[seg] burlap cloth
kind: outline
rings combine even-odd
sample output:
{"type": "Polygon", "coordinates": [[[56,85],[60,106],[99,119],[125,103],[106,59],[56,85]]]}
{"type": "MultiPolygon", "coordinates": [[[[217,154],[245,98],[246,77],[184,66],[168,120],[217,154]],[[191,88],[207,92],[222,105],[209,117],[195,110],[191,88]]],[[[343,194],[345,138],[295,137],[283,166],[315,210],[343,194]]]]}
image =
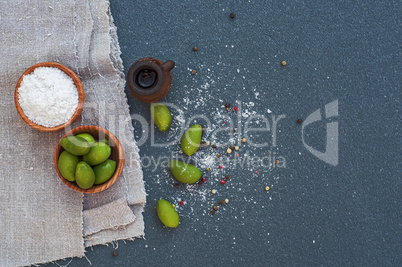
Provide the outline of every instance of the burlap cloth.
{"type": "Polygon", "coordinates": [[[0,167],[0,266],[30,265],[36,263],[43,263],[69,257],[83,257],[86,247],[110,242],[121,239],[130,239],[144,235],[142,212],[145,201],[145,194],[137,147],[134,140],[130,115],[124,88],[124,77],[116,31],[107,0],[76,0],[64,1],[42,0],[2,0],[0,6],[0,87],[1,91],[0,112],[0,167]],[[22,121],[15,109],[13,99],[15,85],[20,75],[31,65],[45,61],[54,61],[65,65],[77,73],[84,84],[86,95],[86,103],[82,116],[71,128],[81,125],[97,125],[107,128],[119,138],[123,145],[126,157],[126,165],[122,175],[112,187],[101,193],[86,195],[76,192],[64,185],[57,176],[53,164],[53,155],[56,144],[66,130],[50,133],[40,132],[31,128],[22,121]]]}

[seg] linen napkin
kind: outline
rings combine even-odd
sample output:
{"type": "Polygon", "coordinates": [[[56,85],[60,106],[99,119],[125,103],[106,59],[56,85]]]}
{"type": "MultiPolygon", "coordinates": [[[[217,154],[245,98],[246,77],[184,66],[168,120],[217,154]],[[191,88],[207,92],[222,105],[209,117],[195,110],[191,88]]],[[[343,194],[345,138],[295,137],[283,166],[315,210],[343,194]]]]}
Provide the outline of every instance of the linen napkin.
{"type": "Polygon", "coordinates": [[[0,266],[11,266],[44,263],[70,257],[83,257],[85,252],[85,247],[121,240],[144,236],[144,227],[142,212],[146,197],[137,147],[134,140],[130,114],[124,89],[125,81],[116,31],[107,0],[75,0],[63,1],[41,0],[3,0],[0,6],[0,96],[0,159],[1,163],[0,192],[0,266]],[[86,96],[86,103],[81,117],[68,129],[51,133],[40,132],[31,128],[22,121],[15,109],[13,99],[15,84],[22,73],[30,66],[43,61],[58,62],[68,67],[78,74],[84,85],[86,96]],[[80,125],[97,125],[105,128],[114,133],[122,143],[125,152],[126,162],[123,173],[114,185],[104,192],[86,195],[73,191],[62,183],[56,174],[53,163],[53,153],[58,140],[67,130],[80,125]]]}

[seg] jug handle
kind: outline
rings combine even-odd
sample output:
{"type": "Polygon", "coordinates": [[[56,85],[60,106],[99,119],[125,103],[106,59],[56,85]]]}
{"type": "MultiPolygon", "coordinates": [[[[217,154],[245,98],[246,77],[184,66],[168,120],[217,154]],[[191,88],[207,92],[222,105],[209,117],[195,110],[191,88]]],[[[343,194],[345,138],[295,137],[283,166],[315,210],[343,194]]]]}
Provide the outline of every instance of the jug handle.
{"type": "Polygon", "coordinates": [[[175,62],[171,60],[169,60],[165,62],[159,66],[164,72],[167,72],[172,70],[175,66],[175,62]]]}

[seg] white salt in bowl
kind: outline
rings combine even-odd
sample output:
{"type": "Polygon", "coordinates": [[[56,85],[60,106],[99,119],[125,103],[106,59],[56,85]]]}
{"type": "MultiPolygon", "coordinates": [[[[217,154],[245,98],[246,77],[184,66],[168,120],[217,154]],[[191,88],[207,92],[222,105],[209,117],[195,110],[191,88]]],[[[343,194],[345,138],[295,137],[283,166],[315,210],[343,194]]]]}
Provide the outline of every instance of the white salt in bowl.
{"type": "Polygon", "coordinates": [[[62,130],[74,122],[81,114],[84,107],[85,99],[85,95],[84,88],[81,81],[77,75],[73,71],[61,64],[53,62],[43,62],[32,66],[25,71],[21,76],[18,81],[15,88],[14,96],[14,100],[17,111],[20,116],[26,124],[35,129],[40,131],[49,132],[62,130]],[[20,105],[19,98],[19,93],[18,91],[20,87],[24,77],[25,76],[32,73],[35,69],[40,67],[49,67],[58,68],[66,74],[72,79],[77,90],[78,96],[78,104],[76,109],[70,119],[63,123],[59,125],[52,127],[47,127],[36,123],[30,120],[23,110],[20,105]]]}

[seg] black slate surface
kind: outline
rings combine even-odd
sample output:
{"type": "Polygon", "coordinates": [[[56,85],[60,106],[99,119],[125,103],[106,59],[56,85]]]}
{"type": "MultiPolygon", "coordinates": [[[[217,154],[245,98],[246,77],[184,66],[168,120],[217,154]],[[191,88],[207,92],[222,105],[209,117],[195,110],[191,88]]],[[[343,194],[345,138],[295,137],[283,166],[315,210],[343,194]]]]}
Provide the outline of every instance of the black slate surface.
{"type": "MultiPolygon", "coordinates": [[[[172,90],[164,100],[178,107],[173,112],[174,123],[169,133],[159,133],[150,122],[149,105],[134,99],[127,90],[137,140],[148,138],[140,147],[140,154],[146,165],[143,169],[148,197],[144,214],[146,239],[119,243],[116,257],[112,256],[113,247],[97,246],[85,253],[94,266],[219,266],[396,266],[401,265],[401,213],[400,188],[401,155],[400,114],[400,1],[123,1],[111,0],[111,11],[117,26],[125,72],[135,60],[148,56],[175,61],[172,90]],[[218,149],[202,148],[191,160],[202,169],[208,182],[201,185],[174,187],[175,181],[166,167],[154,164],[175,157],[183,157],[179,143],[157,147],[151,144],[150,128],[155,130],[154,142],[160,144],[172,141],[182,134],[180,124],[180,122],[210,124],[204,138],[218,145],[218,149]],[[333,122],[339,125],[339,162],[335,167],[313,156],[302,143],[302,125],[295,123],[298,118],[304,119],[319,108],[324,119],[305,127],[305,143],[321,151],[325,151],[326,123],[333,122]],[[155,206],[159,198],[165,198],[177,206],[182,224],[176,229],[165,229],[157,218],[155,206]],[[270,153],[282,161],[274,167],[242,165],[235,159],[243,159],[246,153],[251,157],[264,157],[268,163],[270,153]],[[243,130],[248,118],[252,127],[265,127],[267,118],[270,132],[252,132],[244,145],[238,140],[245,135],[243,130]],[[338,116],[325,120],[324,105],[338,100],[338,116]],[[215,135],[219,128],[228,126],[231,120],[238,131],[230,138],[226,131],[215,135]],[[241,147],[237,154],[225,155],[228,140],[241,147]],[[231,202],[220,207],[215,215],[209,214],[213,205],[226,197],[231,202]],[[223,106],[227,102],[239,107],[239,111],[226,112],[223,106]],[[215,153],[222,153],[223,170],[219,170],[215,153]],[[274,132],[272,115],[283,116],[274,132]],[[219,184],[225,173],[232,177],[223,185],[219,184]],[[200,114],[206,116],[192,121],[187,119],[200,114]],[[268,144],[262,148],[251,145],[259,142],[268,144]],[[237,15],[233,20],[229,16],[231,11],[237,15]],[[219,191],[215,196],[209,192],[213,189],[219,191]],[[198,70],[196,75],[190,74],[193,69],[198,70]],[[199,47],[197,52],[192,51],[193,46],[199,47]],[[287,66],[280,66],[284,59],[287,66]],[[270,191],[263,190],[268,184],[270,191]],[[275,131],[276,143],[272,140],[275,131]],[[204,170],[209,165],[210,173],[204,170]]],[[[89,265],[86,259],[73,259],[70,266],[89,265]]]]}

